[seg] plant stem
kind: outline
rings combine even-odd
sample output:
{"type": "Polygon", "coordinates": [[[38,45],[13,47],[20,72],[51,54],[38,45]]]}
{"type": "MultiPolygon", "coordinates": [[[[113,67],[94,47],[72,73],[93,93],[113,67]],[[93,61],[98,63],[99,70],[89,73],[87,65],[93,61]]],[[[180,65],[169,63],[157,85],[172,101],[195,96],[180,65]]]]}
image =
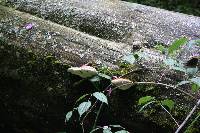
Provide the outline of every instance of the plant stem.
{"type": "Polygon", "coordinates": [[[171,88],[175,89],[185,94],[186,95],[187,95],[196,100],[198,98],[196,98],[190,94],[178,88],[177,87],[177,86],[170,85],[162,83],[150,82],[134,82],[134,84],[147,84],[160,85],[171,88]]]}
{"type": "Polygon", "coordinates": [[[195,111],[200,104],[200,99],[199,99],[196,104],[190,112],[182,123],[176,131],[175,133],[179,133],[180,131],[184,126],[191,116],[195,111]]]}
{"type": "Polygon", "coordinates": [[[160,105],[170,116],[174,121],[179,128],[179,125],[177,121],[176,120],[168,110],[161,104],[160,105]]]}
{"type": "Polygon", "coordinates": [[[101,110],[103,106],[103,104],[102,102],[97,113],[94,123],[92,130],[96,128],[97,121],[101,110]]]}
{"type": "Polygon", "coordinates": [[[83,125],[84,121],[88,115],[96,105],[97,101],[98,100],[96,100],[92,107],[88,110],[86,114],[83,118],[81,122],[81,125],[83,125]]]}
{"type": "Polygon", "coordinates": [[[82,133],[85,133],[84,128],[83,122],[82,124],[81,122],[82,133]]]}

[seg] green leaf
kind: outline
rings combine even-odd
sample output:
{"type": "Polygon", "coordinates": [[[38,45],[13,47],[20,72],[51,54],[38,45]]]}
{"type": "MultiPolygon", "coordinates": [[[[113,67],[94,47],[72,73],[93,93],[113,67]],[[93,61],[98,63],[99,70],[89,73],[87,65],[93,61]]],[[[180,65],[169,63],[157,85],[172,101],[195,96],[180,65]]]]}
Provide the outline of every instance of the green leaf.
{"type": "Polygon", "coordinates": [[[196,77],[189,80],[196,84],[200,87],[200,77],[196,77]]]}
{"type": "Polygon", "coordinates": [[[138,105],[142,105],[154,100],[155,100],[155,97],[147,96],[140,98],[138,104],[138,105]]]}
{"type": "Polygon", "coordinates": [[[193,45],[200,46],[200,39],[196,39],[198,40],[190,40],[187,45],[189,46],[189,48],[193,46],[193,45]]]}
{"type": "Polygon", "coordinates": [[[124,130],[119,130],[121,131],[117,131],[114,133],[130,133],[128,131],[124,130]]]}
{"type": "Polygon", "coordinates": [[[169,59],[164,60],[164,63],[170,67],[171,69],[179,71],[185,72],[185,69],[183,63],[177,61],[171,58],[167,58],[169,59]]]}
{"type": "Polygon", "coordinates": [[[198,92],[200,87],[199,85],[198,87],[198,85],[193,83],[192,86],[192,92],[198,92]]]}
{"type": "Polygon", "coordinates": [[[134,64],[136,60],[135,56],[132,54],[128,54],[130,55],[126,55],[121,59],[124,61],[130,64],[134,64]]]}
{"type": "Polygon", "coordinates": [[[99,82],[101,80],[99,76],[95,76],[90,79],[88,79],[92,82],[99,82]]]}
{"type": "Polygon", "coordinates": [[[95,92],[94,94],[93,92],[93,96],[102,102],[106,103],[107,105],[108,103],[107,97],[102,93],[100,92],[95,92]]]}
{"type": "Polygon", "coordinates": [[[198,72],[198,68],[196,67],[194,68],[188,68],[186,69],[186,73],[190,75],[194,75],[198,72]]]}
{"type": "Polygon", "coordinates": [[[102,128],[100,127],[101,128],[96,128],[89,132],[92,133],[102,128]]]}
{"type": "Polygon", "coordinates": [[[168,99],[161,101],[161,103],[163,106],[167,106],[171,111],[174,107],[174,103],[175,105],[174,101],[170,100],[171,99],[168,99]]]}
{"type": "Polygon", "coordinates": [[[139,112],[143,111],[144,109],[145,108],[151,104],[154,103],[158,102],[156,101],[151,101],[147,103],[140,108],[139,112]]]}
{"type": "Polygon", "coordinates": [[[101,73],[98,74],[98,75],[103,78],[110,80],[111,80],[111,77],[105,74],[101,73]]]}
{"type": "Polygon", "coordinates": [[[196,45],[199,46],[200,46],[200,39],[196,41],[196,45]]]}
{"type": "Polygon", "coordinates": [[[103,133],[112,133],[111,130],[112,129],[107,126],[104,126],[103,129],[103,133]]]}
{"type": "Polygon", "coordinates": [[[160,44],[159,44],[155,46],[155,49],[161,51],[159,52],[164,52],[166,48],[162,45],[160,44]]]}
{"type": "Polygon", "coordinates": [[[176,39],[168,49],[168,54],[174,54],[172,53],[180,48],[180,46],[181,46],[187,43],[188,39],[184,37],[182,38],[181,38],[177,40],[176,39]]]}
{"type": "Polygon", "coordinates": [[[73,112],[71,111],[69,111],[66,115],[65,121],[67,122],[67,120],[68,122],[71,117],[73,112]]]}
{"type": "Polygon", "coordinates": [[[87,110],[88,112],[89,107],[90,109],[91,103],[89,100],[88,102],[84,102],[80,104],[78,108],[78,112],[81,118],[82,114],[84,114],[87,110]]]}
{"type": "Polygon", "coordinates": [[[183,81],[179,82],[176,86],[179,86],[190,83],[189,81],[183,81]]]}
{"type": "Polygon", "coordinates": [[[84,94],[86,95],[82,95],[77,101],[76,99],[75,105],[77,103],[87,96],[91,94],[84,94]]]}
{"type": "Polygon", "coordinates": [[[108,125],[111,127],[118,128],[120,128],[125,129],[120,125],[108,125]]]}

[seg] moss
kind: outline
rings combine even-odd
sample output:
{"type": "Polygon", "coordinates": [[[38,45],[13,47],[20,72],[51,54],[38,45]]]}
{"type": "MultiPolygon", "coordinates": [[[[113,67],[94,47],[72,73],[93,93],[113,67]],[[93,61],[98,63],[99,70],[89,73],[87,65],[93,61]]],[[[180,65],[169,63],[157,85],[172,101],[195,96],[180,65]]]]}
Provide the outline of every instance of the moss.
{"type": "Polygon", "coordinates": [[[0,125],[1,131],[8,132],[55,132],[60,130],[64,130],[64,120],[65,112],[68,108],[65,101],[65,97],[61,94],[66,94],[70,92],[66,86],[70,80],[69,79],[69,75],[66,71],[69,66],[59,63],[53,56],[49,56],[45,58],[34,54],[32,51],[28,51],[22,48],[7,44],[6,41],[1,38],[0,43],[0,83],[1,88],[0,95],[0,103],[1,101],[0,109],[1,115],[0,113],[1,120],[0,125]]]}
{"type": "MultiPolygon", "coordinates": [[[[0,115],[1,119],[0,124],[1,131],[8,132],[26,133],[39,132],[56,132],[65,130],[65,126],[64,121],[66,113],[73,108],[75,101],[82,95],[87,93],[91,93],[96,91],[93,86],[87,79],[80,82],[82,79],[79,77],[71,74],[67,72],[69,65],[61,63],[55,56],[51,55],[44,55],[36,54],[32,51],[26,48],[19,47],[13,44],[8,44],[5,39],[0,38],[0,84],[1,88],[0,93],[0,103],[1,101],[0,110],[1,114],[0,115]]],[[[106,86],[101,86],[99,87],[103,88],[106,86]]],[[[106,83],[101,85],[107,85],[106,83]]]]}

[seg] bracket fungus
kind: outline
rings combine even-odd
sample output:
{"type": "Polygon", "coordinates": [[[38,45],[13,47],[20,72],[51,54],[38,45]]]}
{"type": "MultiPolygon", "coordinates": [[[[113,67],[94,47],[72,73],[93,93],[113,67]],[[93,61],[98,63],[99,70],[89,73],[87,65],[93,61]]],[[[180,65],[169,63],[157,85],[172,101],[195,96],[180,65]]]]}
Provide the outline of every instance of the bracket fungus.
{"type": "Polygon", "coordinates": [[[130,80],[129,79],[117,78],[118,79],[114,79],[111,81],[113,85],[116,85],[114,86],[118,87],[118,89],[122,90],[126,90],[130,88],[133,84],[134,83],[130,80]]]}
{"type": "Polygon", "coordinates": [[[97,75],[98,72],[97,71],[94,67],[84,65],[80,67],[74,67],[68,68],[68,70],[67,71],[75,75],[77,75],[83,78],[89,78],[93,76],[97,75]]]}

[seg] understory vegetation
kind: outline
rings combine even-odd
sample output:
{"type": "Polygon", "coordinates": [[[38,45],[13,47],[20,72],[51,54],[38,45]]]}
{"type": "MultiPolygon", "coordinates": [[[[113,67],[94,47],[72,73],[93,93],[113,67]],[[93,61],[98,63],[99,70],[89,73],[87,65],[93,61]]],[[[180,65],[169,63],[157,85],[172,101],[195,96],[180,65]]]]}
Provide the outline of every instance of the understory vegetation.
{"type": "MultiPolygon", "coordinates": [[[[188,75],[184,81],[176,81],[173,85],[160,82],[150,81],[140,81],[141,76],[136,75],[142,75],[148,71],[152,72],[151,68],[149,69],[138,67],[129,63],[130,60],[140,61],[142,56],[138,53],[134,53],[131,59],[119,62],[120,69],[116,70],[110,69],[106,67],[89,66],[85,65],[80,67],[70,67],[61,63],[51,55],[47,56],[36,55],[32,52],[16,46],[7,44],[5,40],[1,39],[0,57],[1,57],[0,69],[1,103],[1,118],[2,120],[0,124],[2,131],[7,132],[47,132],[51,131],[56,132],[60,132],[95,133],[100,132],[109,133],[113,132],[117,133],[140,132],[162,132],[166,133],[176,131],[195,133],[199,132],[199,108],[200,100],[193,94],[199,94],[200,78],[196,75],[198,72],[196,63],[190,70],[185,70],[179,61],[176,60],[175,56],[181,45],[185,45],[188,40],[183,37],[175,42],[170,48],[164,48],[160,45],[157,45],[156,49],[168,52],[169,57],[165,64],[159,67],[169,66],[176,71],[181,71],[188,75]],[[174,94],[167,94],[170,92],[177,92],[174,94]],[[188,90],[181,89],[186,87],[188,90]]],[[[199,45],[198,39],[194,45],[199,45]]]]}
{"type": "MultiPolygon", "coordinates": [[[[135,72],[139,70],[128,63],[131,59],[125,60],[121,65],[122,68],[118,70],[110,70],[106,68],[101,68],[97,72],[95,68],[89,66],[73,67],[68,69],[68,72],[72,73],[73,75],[77,75],[85,79],[87,79],[93,84],[93,88],[95,88],[96,92],[84,94],[75,102],[73,109],[66,114],[65,123],[74,123],[74,121],[79,121],[77,123],[80,127],[80,129],[83,133],[88,132],[93,133],[99,131],[106,133],[112,133],[110,132],[121,133],[129,133],[123,126],[119,125],[103,125],[98,126],[98,120],[103,106],[111,106],[108,104],[119,104],[119,102],[115,103],[112,97],[116,98],[115,91],[119,90],[118,96],[122,94],[124,90],[125,91],[139,94],[143,91],[143,94],[139,96],[133,95],[136,99],[133,100],[131,104],[135,103],[134,113],[141,114],[164,129],[162,132],[173,132],[173,130],[177,133],[184,131],[187,132],[199,132],[199,122],[200,112],[196,112],[196,108],[198,110],[200,103],[200,99],[192,94],[199,93],[200,83],[200,77],[197,76],[198,70],[198,57],[194,57],[184,66],[181,61],[178,61],[175,57],[179,50],[181,46],[188,44],[188,40],[186,38],[182,38],[175,41],[170,47],[165,49],[159,45],[156,47],[162,52],[168,52],[168,58],[164,61],[166,66],[170,66],[169,70],[170,69],[177,71],[181,71],[185,73],[186,77],[184,81],[175,81],[175,85],[167,84],[160,82],[151,81],[140,81],[132,80],[124,78],[131,74],[133,77],[135,72]],[[173,97],[172,94],[167,94],[164,89],[171,89],[176,94],[182,97],[173,97]],[[93,121],[92,124],[86,125],[84,124],[88,122],[88,118],[90,122],[93,121]],[[105,80],[107,80],[107,85],[103,88],[105,80]],[[190,109],[189,106],[191,106],[193,102],[194,107],[190,109]],[[190,89],[189,91],[180,88],[186,88],[190,89]],[[185,117],[183,116],[187,116],[184,120],[180,117],[185,117]],[[157,91],[159,86],[161,92],[157,91]],[[163,95],[163,91],[165,96],[159,96],[159,94],[163,95]],[[188,126],[184,126],[190,121],[188,126]],[[183,123],[180,123],[182,119],[183,123]],[[189,67],[184,67],[187,65],[189,67]],[[189,87],[185,87],[189,85],[189,87]],[[192,118],[192,120],[188,120],[192,118]]],[[[139,53],[134,53],[132,57],[134,61],[141,59],[139,53]]],[[[199,40],[195,40],[193,45],[200,45],[199,40]]],[[[164,68],[163,64],[160,64],[160,68],[155,68],[157,69],[164,68]]],[[[125,104],[124,107],[129,109],[129,105],[125,104]]],[[[120,108],[123,113],[124,109],[120,108]]],[[[135,132],[133,128],[131,132],[135,132]]],[[[126,94],[127,98],[128,96],[127,92],[126,94]]],[[[149,68],[150,70],[153,68],[149,68]]],[[[141,69],[144,70],[145,68],[141,69]]]]}

